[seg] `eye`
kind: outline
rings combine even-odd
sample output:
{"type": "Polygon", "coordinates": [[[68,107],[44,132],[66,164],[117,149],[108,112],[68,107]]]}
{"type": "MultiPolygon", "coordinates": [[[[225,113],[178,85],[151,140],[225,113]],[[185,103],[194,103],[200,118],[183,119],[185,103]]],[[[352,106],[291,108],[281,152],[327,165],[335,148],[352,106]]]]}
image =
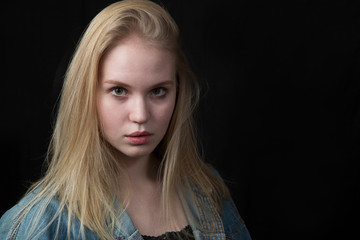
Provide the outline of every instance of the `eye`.
{"type": "Polygon", "coordinates": [[[116,96],[125,96],[127,94],[127,90],[125,88],[119,87],[114,87],[111,91],[112,94],[116,96]]]}
{"type": "Polygon", "coordinates": [[[156,88],[151,91],[151,94],[158,97],[164,96],[166,93],[166,89],[162,87],[158,87],[160,88],[156,88]]]}

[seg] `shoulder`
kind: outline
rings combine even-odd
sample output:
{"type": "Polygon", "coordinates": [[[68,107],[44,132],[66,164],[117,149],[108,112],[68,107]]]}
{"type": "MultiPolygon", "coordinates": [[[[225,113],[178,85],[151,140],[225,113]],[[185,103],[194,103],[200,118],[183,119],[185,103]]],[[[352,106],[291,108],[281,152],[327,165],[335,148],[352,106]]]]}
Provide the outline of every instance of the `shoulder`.
{"type": "Polygon", "coordinates": [[[233,239],[250,240],[251,238],[247,228],[244,221],[241,217],[232,199],[228,199],[223,201],[223,205],[222,209],[221,218],[223,223],[225,234],[226,232],[227,239],[233,239]]]}
{"type": "Polygon", "coordinates": [[[16,239],[20,228],[21,222],[21,217],[22,213],[25,213],[28,209],[29,213],[26,218],[30,218],[30,213],[34,211],[30,210],[32,209],[27,207],[30,203],[35,194],[31,193],[21,199],[19,203],[18,203],[6,212],[3,215],[0,220],[0,238],[3,239],[16,239]]]}
{"type": "MultiPolygon", "coordinates": [[[[0,239],[40,239],[44,240],[49,239],[65,239],[68,233],[67,228],[68,215],[67,215],[66,210],[61,209],[59,202],[56,197],[36,199],[36,192],[31,192],[19,201],[20,202],[6,212],[0,219],[0,239]]],[[[80,222],[76,218],[72,223],[72,230],[70,234],[75,236],[76,239],[80,239],[79,232],[81,231],[74,231],[74,229],[80,229],[80,222]]]]}
{"type": "Polygon", "coordinates": [[[43,230],[51,221],[57,210],[59,206],[58,201],[55,199],[45,200],[47,199],[40,199],[36,200],[36,192],[31,192],[21,199],[19,203],[14,206],[5,213],[0,220],[0,235],[1,239],[26,239],[31,232],[34,237],[40,233],[44,232],[43,230]]]}
{"type": "MultiPolygon", "coordinates": [[[[222,204],[221,218],[226,236],[226,239],[236,239],[247,240],[251,239],[251,238],[244,221],[240,215],[236,206],[233,201],[231,197],[228,199],[223,199],[222,204]]],[[[210,172],[222,180],[222,179],[219,173],[216,169],[212,168],[211,167],[210,172]]]]}

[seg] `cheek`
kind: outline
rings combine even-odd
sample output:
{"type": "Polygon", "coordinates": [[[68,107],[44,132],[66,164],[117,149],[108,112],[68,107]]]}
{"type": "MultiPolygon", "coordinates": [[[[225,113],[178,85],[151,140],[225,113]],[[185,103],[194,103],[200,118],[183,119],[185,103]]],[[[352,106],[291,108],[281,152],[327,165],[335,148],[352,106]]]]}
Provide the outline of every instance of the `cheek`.
{"type": "Polygon", "coordinates": [[[165,105],[160,108],[156,109],[153,115],[156,120],[156,122],[160,122],[159,127],[164,128],[167,130],[167,128],[173,114],[175,106],[175,99],[174,99],[165,105]]]}
{"type": "Polygon", "coordinates": [[[102,133],[106,136],[111,136],[114,132],[114,131],[119,125],[120,117],[118,113],[110,103],[106,101],[99,101],[97,104],[97,111],[100,124],[100,128],[102,133]]]}

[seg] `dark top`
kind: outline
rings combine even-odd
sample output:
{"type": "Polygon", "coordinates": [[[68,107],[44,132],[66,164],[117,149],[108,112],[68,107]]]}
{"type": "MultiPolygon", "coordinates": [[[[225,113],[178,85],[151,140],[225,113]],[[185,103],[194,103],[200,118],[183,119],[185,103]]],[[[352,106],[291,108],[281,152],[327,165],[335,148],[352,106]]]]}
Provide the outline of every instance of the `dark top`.
{"type": "Polygon", "coordinates": [[[181,239],[186,240],[195,240],[193,234],[192,230],[190,226],[191,225],[188,225],[180,231],[174,232],[167,232],[159,236],[152,236],[142,235],[143,239],[146,240],[177,240],[181,239]]]}

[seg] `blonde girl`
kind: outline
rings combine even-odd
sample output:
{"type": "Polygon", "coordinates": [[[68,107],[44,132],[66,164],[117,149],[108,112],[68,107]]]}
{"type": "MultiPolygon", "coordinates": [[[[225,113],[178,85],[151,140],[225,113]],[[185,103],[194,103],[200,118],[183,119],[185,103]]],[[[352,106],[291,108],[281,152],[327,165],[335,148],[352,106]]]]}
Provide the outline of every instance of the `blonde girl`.
{"type": "Polygon", "coordinates": [[[32,186],[22,200],[3,215],[0,221],[0,239],[198,239],[250,239],[249,234],[232,201],[228,190],[215,170],[203,162],[198,153],[193,127],[192,113],[199,97],[198,86],[178,42],[178,28],[171,16],[162,8],[153,2],[144,0],[126,0],[109,5],[93,19],[80,41],[67,71],[63,87],[58,115],[48,155],[49,165],[45,176],[32,186]]]}

